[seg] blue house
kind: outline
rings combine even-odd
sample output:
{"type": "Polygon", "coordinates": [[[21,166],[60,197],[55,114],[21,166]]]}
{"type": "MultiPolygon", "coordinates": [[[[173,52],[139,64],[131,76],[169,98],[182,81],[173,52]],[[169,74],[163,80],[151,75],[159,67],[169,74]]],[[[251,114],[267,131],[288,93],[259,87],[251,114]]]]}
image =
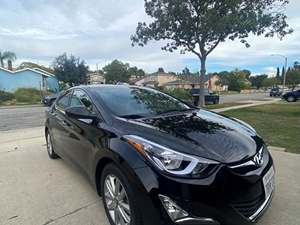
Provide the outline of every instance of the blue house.
{"type": "Polygon", "coordinates": [[[59,90],[59,85],[58,80],[55,75],[47,72],[38,68],[31,69],[29,68],[24,69],[15,71],[11,71],[4,68],[0,67],[0,90],[2,90],[8,92],[13,92],[15,91],[19,88],[34,88],[40,90],[46,91],[47,90],[54,92],[58,92],[59,90]]]}

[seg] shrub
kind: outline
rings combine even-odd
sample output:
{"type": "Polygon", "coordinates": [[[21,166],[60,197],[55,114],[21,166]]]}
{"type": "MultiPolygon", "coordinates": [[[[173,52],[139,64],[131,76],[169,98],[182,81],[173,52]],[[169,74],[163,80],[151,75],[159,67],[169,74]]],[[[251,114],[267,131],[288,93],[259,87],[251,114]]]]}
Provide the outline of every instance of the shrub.
{"type": "Polygon", "coordinates": [[[32,88],[20,88],[16,90],[14,94],[16,99],[18,102],[27,103],[36,103],[40,102],[41,98],[40,91],[36,89],[32,88]]]}
{"type": "Polygon", "coordinates": [[[14,95],[11,93],[0,90],[0,104],[6,101],[9,101],[14,99],[14,95]]]}
{"type": "Polygon", "coordinates": [[[165,93],[175,97],[182,100],[187,101],[191,100],[191,96],[189,92],[189,90],[182,88],[176,88],[172,89],[167,89],[161,90],[165,93]]]}

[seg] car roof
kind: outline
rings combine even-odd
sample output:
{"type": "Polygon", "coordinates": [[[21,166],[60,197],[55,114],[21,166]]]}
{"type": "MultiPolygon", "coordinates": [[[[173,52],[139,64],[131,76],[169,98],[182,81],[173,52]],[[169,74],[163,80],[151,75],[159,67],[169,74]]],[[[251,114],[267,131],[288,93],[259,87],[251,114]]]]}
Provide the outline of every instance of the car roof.
{"type": "Polygon", "coordinates": [[[97,84],[95,85],[81,85],[70,88],[70,89],[74,89],[79,88],[85,90],[87,90],[97,88],[119,88],[124,87],[131,88],[135,87],[133,88],[150,89],[146,87],[143,87],[131,85],[122,84],[120,85],[104,84],[97,84]]]}

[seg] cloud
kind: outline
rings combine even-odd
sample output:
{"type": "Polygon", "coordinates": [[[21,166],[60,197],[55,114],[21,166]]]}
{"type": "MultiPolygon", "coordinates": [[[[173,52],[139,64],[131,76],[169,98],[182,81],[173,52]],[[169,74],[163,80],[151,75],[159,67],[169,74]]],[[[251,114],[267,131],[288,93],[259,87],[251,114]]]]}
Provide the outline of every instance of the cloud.
{"type": "MultiPolygon", "coordinates": [[[[55,0],[50,1],[40,0],[1,0],[0,15],[0,50],[10,50],[15,52],[19,59],[17,63],[28,60],[48,65],[52,62],[55,57],[65,52],[78,56],[86,60],[91,68],[95,68],[97,63],[101,67],[116,58],[144,68],[147,72],[152,72],[159,67],[164,67],[166,71],[181,71],[186,65],[198,71],[199,62],[195,56],[191,54],[182,55],[177,52],[171,54],[161,50],[162,42],[153,42],[143,48],[137,47],[131,48],[130,35],[134,33],[138,21],[149,20],[144,11],[143,0],[91,0],[87,1],[55,0]]],[[[238,68],[250,68],[256,73],[266,73],[267,68],[281,66],[283,60],[279,58],[269,56],[274,53],[287,54],[291,63],[300,58],[299,48],[300,44],[300,17],[298,12],[300,5],[300,1],[292,1],[287,10],[288,19],[290,24],[295,30],[294,34],[281,41],[275,38],[270,39],[250,37],[251,48],[245,48],[239,41],[222,43],[208,58],[208,71],[214,71],[238,68]]]]}

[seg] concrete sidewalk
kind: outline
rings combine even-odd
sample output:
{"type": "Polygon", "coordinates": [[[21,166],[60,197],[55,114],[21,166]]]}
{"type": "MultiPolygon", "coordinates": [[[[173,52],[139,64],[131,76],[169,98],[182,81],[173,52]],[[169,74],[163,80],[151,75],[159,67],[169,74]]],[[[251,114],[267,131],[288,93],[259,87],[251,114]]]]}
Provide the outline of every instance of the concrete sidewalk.
{"type": "Polygon", "coordinates": [[[241,105],[229,107],[217,109],[210,110],[216,112],[218,113],[227,111],[232,110],[245,108],[257,106],[271,104],[273,104],[280,101],[280,99],[272,99],[274,100],[262,101],[249,101],[252,103],[241,105]]]}
{"type": "MultiPolygon", "coordinates": [[[[45,141],[43,135],[43,127],[4,132],[0,132],[0,225],[108,225],[101,200],[92,188],[86,178],[81,175],[75,168],[61,159],[55,160],[49,160],[46,150],[45,141]]],[[[276,193],[271,207],[266,213],[258,225],[300,225],[300,172],[300,155],[276,151],[272,151],[276,167],[276,193]]]]}

